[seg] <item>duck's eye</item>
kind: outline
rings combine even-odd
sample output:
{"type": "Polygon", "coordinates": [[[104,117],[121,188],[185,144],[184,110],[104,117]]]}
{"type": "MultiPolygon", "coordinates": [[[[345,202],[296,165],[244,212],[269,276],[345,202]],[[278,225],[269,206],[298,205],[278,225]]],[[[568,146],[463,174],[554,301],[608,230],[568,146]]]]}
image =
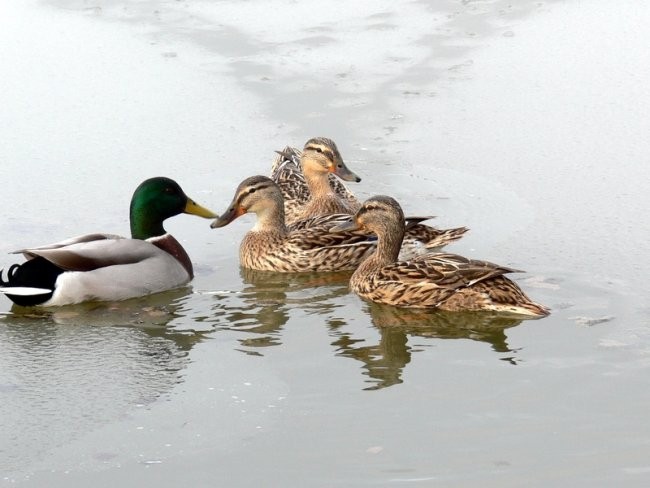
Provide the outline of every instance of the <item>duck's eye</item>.
{"type": "Polygon", "coordinates": [[[323,150],[319,147],[315,148],[315,150],[319,153],[323,153],[323,150]]]}
{"type": "Polygon", "coordinates": [[[165,193],[169,194],[173,194],[174,192],[173,188],[169,187],[166,187],[164,190],[165,193]]]}
{"type": "Polygon", "coordinates": [[[255,193],[256,189],[254,188],[253,188],[249,190],[249,194],[255,193]]]}

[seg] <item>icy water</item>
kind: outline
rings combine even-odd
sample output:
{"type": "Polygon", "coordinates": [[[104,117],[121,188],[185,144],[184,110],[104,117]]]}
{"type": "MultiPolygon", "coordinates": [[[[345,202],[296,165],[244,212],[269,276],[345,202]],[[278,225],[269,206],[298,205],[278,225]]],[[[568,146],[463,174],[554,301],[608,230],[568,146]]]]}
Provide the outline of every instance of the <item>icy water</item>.
{"type": "Polygon", "coordinates": [[[117,304],[91,304],[42,312],[14,308],[0,297],[0,486],[190,487],[473,486],[648,486],[650,482],[650,307],[648,300],[650,57],[646,54],[650,7],[643,2],[425,1],[414,2],[164,1],[22,0],[0,4],[0,172],[4,215],[0,223],[0,266],[15,262],[10,250],[94,231],[128,233],[128,199],[141,180],[157,174],[175,178],[192,198],[215,211],[224,211],[237,184],[248,175],[268,173],[274,150],[321,134],[335,139],[350,167],[364,178],[354,189],[361,196],[390,193],[412,214],[437,214],[436,226],[469,226],[472,232],[449,250],[527,270],[515,278],[533,298],[553,308],[552,316],[536,321],[403,311],[364,302],[346,291],[346,275],[281,276],[240,270],[236,257],[238,242],[254,220],[249,215],[222,229],[210,230],[208,221],[182,215],[166,223],[196,263],[193,287],[117,304]]]}

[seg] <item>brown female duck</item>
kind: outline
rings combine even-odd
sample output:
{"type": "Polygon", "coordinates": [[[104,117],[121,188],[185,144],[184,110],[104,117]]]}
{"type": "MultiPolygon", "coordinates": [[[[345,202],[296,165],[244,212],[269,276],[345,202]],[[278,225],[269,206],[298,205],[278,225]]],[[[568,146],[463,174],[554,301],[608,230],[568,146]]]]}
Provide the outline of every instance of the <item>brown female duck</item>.
{"type": "Polygon", "coordinates": [[[285,203],[285,212],[288,224],[311,217],[333,214],[353,214],[361,205],[357,199],[338,178],[347,181],[358,182],[362,180],[346,166],[334,141],[323,137],[316,137],[307,141],[302,152],[295,148],[287,146],[274,161],[271,172],[271,177],[278,185],[282,191],[285,203]]]}
{"type": "Polygon", "coordinates": [[[504,275],[516,270],[484,261],[473,260],[457,255],[445,253],[431,253],[418,256],[409,261],[398,261],[398,256],[404,233],[404,217],[400,206],[392,197],[376,196],[367,200],[360,209],[348,222],[332,228],[333,232],[363,229],[374,233],[379,237],[376,251],[357,268],[350,280],[350,289],[361,296],[373,301],[402,307],[431,308],[453,311],[488,311],[508,313],[534,318],[549,315],[549,309],[530,300],[518,286],[504,275]]]}
{"type": "MultiPolygon", "coordinates": [[[[334,141],[323,137],[316,137],[307,141],[302,152],[288,146],[281,152],[272,165],[271,177],[279,186],[283,194],[287,224],[306,227],[315,218],[337,214],[353,214],[360,208],[361,204],[348,188],[339,181],[334,175],[346,180],[359,182],[360,178],[346,166],[334,141]]],[[[408,225],[401,255],[402,260],[418,254],[440,250],[446,245],[460,238],[469,230],[465,227],[441,229],[418,223],[429,218],[415,218],[407,218],[408,225]]]]}
{"type": "Polygon", "coordinates": [[[263,271],[292,272],[303,272],[314,271],[321,272],[353,270],[370,254],[376,245],[376,240],[362,233],[348,232],[330,233],[329,229],[336,223],[340,223],[340,219],[328,223],[325,217],[319,224],[297,229],[288,228],[285,222],[284,205],[281,191],[277,184],[266,176],[253,176],[242,181],[236,191],[235,196],[225,213],[211,224],[212,228],[223,227],[245,213],[256,213],[257,221],[252,230],[247,233],[241,243],[239,252],[241,265],[246,268],[263,271]]]}

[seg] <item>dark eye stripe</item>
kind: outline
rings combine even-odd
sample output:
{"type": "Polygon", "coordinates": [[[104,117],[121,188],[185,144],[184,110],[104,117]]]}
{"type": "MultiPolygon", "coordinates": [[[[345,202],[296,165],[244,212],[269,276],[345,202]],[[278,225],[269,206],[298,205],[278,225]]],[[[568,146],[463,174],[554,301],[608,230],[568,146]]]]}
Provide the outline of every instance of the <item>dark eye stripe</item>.
{"type": "Polygon", "coordinates": [[[310,146],[312,145],[305,147],[305,150],[312,150],[317,152],[323,154],[330,159],[333,160],[334,158],[333,152],[329,149],[316,146],[310,146]]]}
{"type": "Polygon", "coordinates": [[[245,199],[248,195],[264,189],[269,188],[269,184],[261,184],[250,188],[252,187],[249,187],[239,195],[237,199],[237,203],[241,203],[241,201],[245,199]]]}
{"type": "Polygon", "coordinates": [[[262,190],[269,187],[268,186],[268,185],[261,184],[263,185],[258,185],[254,187],[247,189],[249,190],[245,193],[247,194],[251,194],[256,192],[257,191],[262,190]]]}
{"type": "Polygon", "coordinates": [[[380,211],[384,210],[382,206],[373,204],[367,204],[362,207],[357,213],[358,216],[362,215],[369,212],[376,211],[380,211]]]}

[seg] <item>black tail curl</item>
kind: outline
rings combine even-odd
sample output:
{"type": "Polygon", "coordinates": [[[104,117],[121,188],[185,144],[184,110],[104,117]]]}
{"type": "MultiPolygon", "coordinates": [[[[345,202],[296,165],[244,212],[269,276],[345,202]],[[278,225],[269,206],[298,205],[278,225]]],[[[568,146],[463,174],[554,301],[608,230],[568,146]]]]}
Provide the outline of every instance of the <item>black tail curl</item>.
{"type": "Polygon", "coordinates": [[[29,260],[21,264],[15,264],[11,265],[7,272],[7,281],[2,278],[3,270],[0,270],[0,285],[6,288],[17,287],[24,287],[39,288],[51,290],[50,292],[36,295],[12,295],[10,291],[5,290],[5,295],[15,303],[22,306],[30,306],[42,304],[51,298],[54,292],[55,284],[58,277],[64,270],[44,258],[39,256],[29,260]]]}
{"type": "Polygon", "coordinates": [[[12,264],[14,265],[11,265],[7,272],[7,280],[6,282],[3,278],[4,271],[4,268],[0,269],[0,286],[12,286],[12,279],[20,265],[16,264],[12,264]]]}

